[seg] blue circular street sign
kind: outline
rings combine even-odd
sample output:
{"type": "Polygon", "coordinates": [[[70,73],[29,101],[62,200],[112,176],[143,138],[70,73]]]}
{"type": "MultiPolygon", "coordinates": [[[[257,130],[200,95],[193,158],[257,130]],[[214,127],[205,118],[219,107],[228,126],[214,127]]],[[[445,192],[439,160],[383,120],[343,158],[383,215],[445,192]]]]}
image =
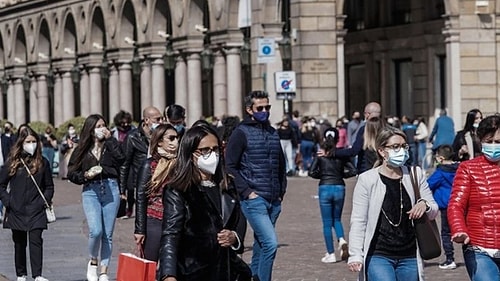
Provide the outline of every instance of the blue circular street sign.
{"type": "Polygon", "coordinates": [[[281,86],[284,90],[288,90],[290,87],[291,81],[289,80],[284,80],[281,82],[281,86]]]}
{"type": "Polygon", "coordinates": [[[263,54],[268,55],[271,53],[271,49],[270,46],[263,46],[262,51],[263,54]]]}

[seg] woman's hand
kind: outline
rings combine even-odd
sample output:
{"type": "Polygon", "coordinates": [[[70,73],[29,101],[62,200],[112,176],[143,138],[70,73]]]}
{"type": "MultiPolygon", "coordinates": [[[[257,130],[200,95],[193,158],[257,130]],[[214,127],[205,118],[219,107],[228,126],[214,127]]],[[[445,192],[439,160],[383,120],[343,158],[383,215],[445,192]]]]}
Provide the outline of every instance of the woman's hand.
{"type": "Polygon", "coordinates": [[[470,241],[470,239],[467,233],[463,232],[459,232],[455,234],[454,234],[451,238],[453,242],[463,244],[468,244],[470,241]]]}
{"type": "Polygon", "coordinates": [[[318,157],[322,157],[326,155],[325,150],[321,148],[319,149],[318,149],[317,153],[316,153],[318,157]]]}
{"type": "Polygon", "coordinates": [[[217,239],[220,246],[225,247],[229,247],[234,244],[237,240],[235,236],[235,233],[227,229],[224,229],[217,234],[217,239]]]}
{"type": "Polygon", "coordinates": [[[422,200],[423,201],[420,201],[416,204],[413,206],[411,210],[406,213],[409,214],[409,218],[412,219],[417,219],[423,216],[424,213],[426,212],[427,206],[426,202],[422,200]]]}
{"type": "Polygon", "coordinates": [[[349,270],[352,272],[360,272],[362,268],[362,263],[358,262],[353,262],[348,264],[349,270]]]}
{"type": "Polygon", "coordinates": [[[144,243],[145,235],[141,234],[134,234],[134,239],[136,244],[138,245],[142,245],[144,243]]]}
{"type": "Polygon", "coordinates": [[[161,280],[163,281],[176,281],[178,280],[174,277],[167,277],[163,279],[161,280]]]}

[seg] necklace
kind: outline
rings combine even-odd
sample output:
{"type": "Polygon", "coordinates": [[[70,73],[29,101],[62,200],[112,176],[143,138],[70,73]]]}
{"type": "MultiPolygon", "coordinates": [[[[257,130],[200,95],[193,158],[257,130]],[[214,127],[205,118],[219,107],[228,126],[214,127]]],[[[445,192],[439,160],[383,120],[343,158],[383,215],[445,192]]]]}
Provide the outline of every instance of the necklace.
{"type": "Polygon", "coordinates": [[[386,219],[392,226],[397,227],[401,224],[402,218],[403,206],[402,189],[402,180],[401,178],[399,182],[400,192],[400,212],[399,219],[398,223],[395,223],[390,220],[386,214],[386,213],[382,207],[381,209],[383,214],[386,219]]]}

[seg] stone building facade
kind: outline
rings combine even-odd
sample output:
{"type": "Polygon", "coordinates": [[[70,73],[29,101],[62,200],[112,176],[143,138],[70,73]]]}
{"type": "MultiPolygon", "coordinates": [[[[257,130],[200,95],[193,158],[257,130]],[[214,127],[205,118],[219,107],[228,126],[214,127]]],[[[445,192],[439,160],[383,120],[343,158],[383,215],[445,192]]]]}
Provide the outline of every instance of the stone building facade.
{"type": "Polygon", "coordinates": [[[243,94],[252,89],[266,89],[272,96],[273,122],[280,119],[284,110],[297,109],[303,114],[334,119],[362,108],[369,101],[380,101],[386,114],[434,117],[437,108],[446,107],[459,128],[464,115],[469,109],[477,107],[487,114],[496,113],[500,105],[499,70],[500,62],[497,26],[500,0],[412,0],[249,0],[250,10],[241,9],[241,0],[67,0],[54,1],[34,0],[0,1],[0,79],[2,91],[0,102],[0,116],[17,124],[37,120],[50,122],[57,126],[74,116],[101,113],[109,120],[121,109],[132,112],[136,120],[141,118],[141,108],[153,104],[162,110],[167,104],[177,103],[186,106],[189,124],[202,116],[243,115],[243,94]],[[277,43],[274,63],[258,63],[258,38],[272,38],[282,45],[289,37],[291,46],[291,63],[286,67],[277,43]],[[276,98],[273,74],[285,68],[292,69],[296,74],[297,93],[293,102],[283,102],[276,98]],[[242,10],[252,16],[250,27],[241,28],[242,10]],[[250,45],[250,63],[243,62],[245,43],[250,45]]]}

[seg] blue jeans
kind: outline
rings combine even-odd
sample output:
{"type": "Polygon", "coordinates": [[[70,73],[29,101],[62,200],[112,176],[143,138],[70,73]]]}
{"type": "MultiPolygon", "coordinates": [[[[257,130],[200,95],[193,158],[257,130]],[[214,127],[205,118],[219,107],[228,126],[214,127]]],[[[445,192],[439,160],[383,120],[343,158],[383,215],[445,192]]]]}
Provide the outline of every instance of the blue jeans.
{"type": "Polygon", "coordinates": [[[453,244],[451,240],[450,228],[449,226],[447,214],[447,209],[440,209],[441,217],[441,236],[443,248],[445,252],[447,262],[448,261],[454,261],[454,249],[453,244]]]}
{"type": "Polygon", "coordinates": [[[426,169],[429,167],[424,167],[424,158],[426,154],[427,150],[427,143],[424,141],[419,141],[418,143],[417,141],[418,153],[418,162],[420,166],[424,169],[426,169]]]}
{"type": "Polygon", "coordinates": [[[303,165],[303,169],[304,171],[308,171],[309,166],[312,164],[312,156],[314,145],[313,141],[303,140],[301,142],[300,151],[302,155],[303,165]]]}
{"type": "Polygon", "coordinates": [[[466,246],[463,251],[466,268],[471,281],[500,281],[500,258],[492,258],[487,254],[479,250],[475,250],[471,247],[466,246]]]}
{"type": "Polygon", "coordinates": [[[417,260],[416,258],[412,258],[394,259],[378,255],[371,256],[367,256],[366,261],[366,269],[367,281],[418,281],[419,279],[417,260]]]}
{"type": "Polygon", "coordinates": [[[323,233],[327,251],[330,254],[334,252],[332,229],[332,226],[335,230],[337,239],[344,238],[344,232],[341,220],[341,216],[343,208],[345,196],[345,185],[320,185],[318,191],[319,203],[323,226],[323,233]]]}
{"type": "Polygon", "coordinates": [[[54,159],[55,153],[55,149],[52,147],[42,147],[42,156],[46,158],[49,162],[49,165],[51,173],[52,175],[54,159]]]}
{"type": "Polygon", "coordinates": [[[88,245],[91,258],[98,258],[100,249],[101,266],[108,266],[112,251],[112,239],[116,217],[118,210],[120,198],[120,194],[118,184],[116,179],[104,179],[90,182],[84,185],[82,195],[82,203],[89,230],[89,240],[88,245]]]}
{"type": "Polygon", "coordinates": [[[277,236],[275,229],[275,224],[281,211],[281,201],[277,200],[270,202],[260,196],[254,199],[248,199],[241,201],[241,210],[251,226],[254,232],[254,236],[253,253],[251,263],[252,274],[258,276],[260,281],[271,281],[272,271],[273,265],[277,250],[278,245],[277,236]]]}

